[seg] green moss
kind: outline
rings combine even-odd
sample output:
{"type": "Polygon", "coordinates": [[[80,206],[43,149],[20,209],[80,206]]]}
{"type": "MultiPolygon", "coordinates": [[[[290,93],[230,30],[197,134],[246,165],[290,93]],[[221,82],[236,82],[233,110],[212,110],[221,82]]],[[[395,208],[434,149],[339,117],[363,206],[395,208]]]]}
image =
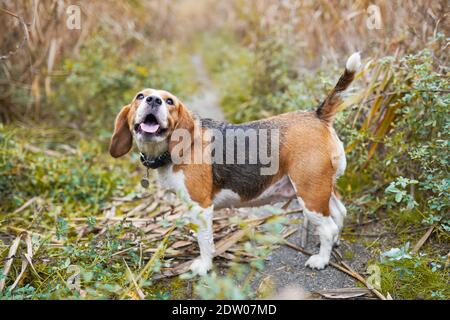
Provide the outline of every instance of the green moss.
{"type": "Polygon", "coordinates": [[[379,264],[381,271],[381,287],[384,294],[390,293],[396,299],[438,299],[445,300],[450,298],[450,277],[448,268],[444,268],[444,264],[441,260],[437,262],[424,258],[404,259],[386,264],[379,264]],[[436,268],[437,264],[441,267],[436,268]]]}
{"type": "Polygon", "coordinates": [[[153,284],[147,288],[149,292],[148,298],[155,299],[162,299],[179,300],[192,298],[192,284],[189,283],[190,280],[183,280],[178,277],[172,277],[174,278],[163,279],[153,284]]]}

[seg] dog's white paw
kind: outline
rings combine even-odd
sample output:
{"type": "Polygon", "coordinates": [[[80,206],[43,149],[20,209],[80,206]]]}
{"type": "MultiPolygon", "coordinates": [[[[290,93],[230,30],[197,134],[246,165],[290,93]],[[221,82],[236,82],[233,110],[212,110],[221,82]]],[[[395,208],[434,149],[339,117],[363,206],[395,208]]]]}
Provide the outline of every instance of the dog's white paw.
{"type": "Polygon", "coordinates": [[[208,271],[212,268],[212,259],[210,259],[198,257],[193,262],[190,267],[190,269],[193,273],[201,276],[206,275],[208,271]]]}
{"type": "Polygon", "coordinates": [[[313,269],[319,269],[317,270],[324,269],[326,267],[329,261],[329,258],[321,256],[322,255],[317,254],[315,255],[313,255],[306,261],[305,266],[309,267],[313,269]]]}

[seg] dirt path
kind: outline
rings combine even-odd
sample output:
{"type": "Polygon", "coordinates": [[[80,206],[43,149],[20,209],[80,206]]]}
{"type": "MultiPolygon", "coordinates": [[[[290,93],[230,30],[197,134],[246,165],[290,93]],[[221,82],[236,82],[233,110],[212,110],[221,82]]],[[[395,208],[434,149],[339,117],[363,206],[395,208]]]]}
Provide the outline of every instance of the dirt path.
{"type": "Polygon", "coordinates": [[[203,64],[203,61],[200,55],[195,54],[191,56],[191,61],[196,71],[197,80],[201,88],[197,94],[187,101],[187,104],[191,110],[198,114],[204,118],[209,118],[217,120],[224,120],[225,118],[222,110],[220,107],[220,100],[219,95],[213,86],[211,81],[205,68],[203,64]]]}
{"type": "MultiPolygon", "coordinates": [[[[356,284],[354,279],[342,272],[330,267],[320,271],[315,271],[305,267],[304,265],[308,257],[305,255],[285,246],[281,246],[271,254],[261,275],[254,281],[253,285],[256,289],[261,286],[261,281],[270,282],[275,288],[278,293],[288,287],[297,287],[309,292],[318,290],[351,287],[355,287],[356,284]]],[[[219,120],[225,120],[224,114],[220,106],[220,98],[212,83],[204,66],[200,55],[193,55],[191,59],[197,74],[197,79],[201,87],[199,93],[191,98],[188,102],[189,108],[201,116],[219,120]]],[[[351,243],[344,240],[341,243],[339,250],[343,255],[344,260],[353,268],[358,271],[363,273],[366,268],[365,263],[368,258],[368,253],[362,245],[351,243]]],[[[319,243],[317,236],[309,235],[309,244],[307,249],[311,252],[317,252],[319,243]]],[[[261,208],[253,208],[251,209],[239,209],[240,214],[245,215],[254,214],[258,215],[258,212],[262,212],[261,208]]],[[[301,232],[297,231],[287,239],[292,243],[299,245],[300,243],[301,232]]],[[[301,214],[291,217],[291,219],[297,219],[302,218],[301,214]]],[[[296,203],[291,203],[291,209],[296,209],[296,203]]]]}

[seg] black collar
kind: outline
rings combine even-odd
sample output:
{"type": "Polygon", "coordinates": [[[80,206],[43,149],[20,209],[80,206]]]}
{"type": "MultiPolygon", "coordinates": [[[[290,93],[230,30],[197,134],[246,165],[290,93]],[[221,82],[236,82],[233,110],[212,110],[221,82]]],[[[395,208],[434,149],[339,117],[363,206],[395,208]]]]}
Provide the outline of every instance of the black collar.
{"type": "Polygon", "coordinates": [[[140,159],[143,165],[148,168],[155,169],[156,169],[165,165],[171,162],[171,157],[169,151],[166,151],[155,158],[151,158],[147,157],[144,153],[140,153],[140,159]]]}

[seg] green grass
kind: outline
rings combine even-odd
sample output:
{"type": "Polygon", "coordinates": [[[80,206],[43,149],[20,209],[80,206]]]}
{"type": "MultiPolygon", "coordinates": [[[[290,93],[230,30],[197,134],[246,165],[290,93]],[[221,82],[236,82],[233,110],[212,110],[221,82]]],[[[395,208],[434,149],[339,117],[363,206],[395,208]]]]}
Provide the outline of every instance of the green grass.
{"type": "Polygon", "coordinates": [[[65,207],[61,215],[68,213],[85,216],[97,211],[105,204],[105,199],[121,190],[130,189],[133,176],[127,177],[123,174],[127,169],[132,172],[130,163],[122,160],[112,161],[105,149],[106,143],[105,139],[98,140],[74,137],[72,133],[64,130],[39,128],[31,125],[25,125],[20,128],[0,126],[0,170],[1,180],[0,189],[2,200],[1,210],[4,214],[16,209],[33,197],[38,197],[55,209],[59,206],[65,207]],[[47,149],[54,155],[49,157],[47,149]]]}
{"type": "MultiPolygon", "coordinates": [[[[88,217],[86,228],[90,229],[103,212],[101,208],[114,196],[122,196],[133,191],[138,178],[135,172],[135,163],[128,160],[112,160],[106,151],[104,141],[88,140],[74,136],[65,130],[49,129],[26,126],[19,128],[0,126],[0,175],[2,184],[0,197],[2,200],[0,210],[2,218],[0,225],[0,256],[5,258],[14,235],[26,230],[31,233],[34,266],[40,277],[28,272],[19,284],[19,288],[12,293],[4,292],[3,298],[78,298],[78,293],[67,288],[66,282],[71,273],[66,272],[69,265],[76,265],[83,269],[83,275],[91,287],[87,289],[87,295],[94,298],[110,296],[126,278],[122,261],[111,261],[111,256],[119,247],[128,245],[127,240],[120,240],[124,232],[136,231],[126,225],[118,225],[107,231],[104,237],[94,240],[91,235],[82,241],[76,239],[80,228],[73,223],[72,218],[88,217]],[[29,200],[35,197],[36,201],[18,213],[13,213],[29,200]],[[47,155],[50,151],[59,152],[51,156],[47,155]]],[[[9,276],[12,280],[17,276],[20,259],[16,259],[9,276]]]]}
{"type": "Polygon", "coordinates": [[[381,271],[381,288],[384,294],[390,293],[394,299],[433,299],[446,300],[450,298],[449,271],[445,266],[445,256],[437,260],[428,258],[427,256],[416,256],[410,259],[403,259],[399,261],[383,263],[379,264],[381,271]]]}

